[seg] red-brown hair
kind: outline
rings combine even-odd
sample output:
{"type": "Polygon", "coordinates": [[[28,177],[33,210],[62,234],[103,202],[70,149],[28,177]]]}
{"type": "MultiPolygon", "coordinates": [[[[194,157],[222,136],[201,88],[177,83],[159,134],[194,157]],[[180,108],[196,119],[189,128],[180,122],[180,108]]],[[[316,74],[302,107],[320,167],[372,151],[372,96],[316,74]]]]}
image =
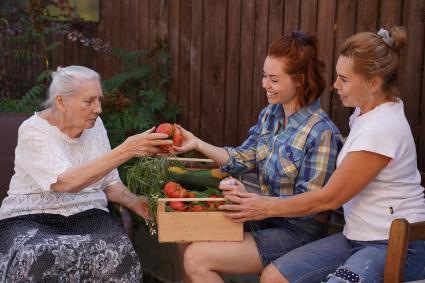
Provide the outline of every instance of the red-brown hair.
{"type": "Polygon", "coordinates": [[[300,83],[300,87],[297,93],[297,102],[300,107],[311,104],[315,100],[321,95],[325,88],[326,83],[322,75],[324,67],[323,61],[319,60],[318,57],[317,41],[316,37],[299,31],[295,31],[289,36],[282,36],[274,40],[268,50],[268,56],[284,60],[286,68],[285,68],[284,72],[292,76],[295,81],[300,83]]]}

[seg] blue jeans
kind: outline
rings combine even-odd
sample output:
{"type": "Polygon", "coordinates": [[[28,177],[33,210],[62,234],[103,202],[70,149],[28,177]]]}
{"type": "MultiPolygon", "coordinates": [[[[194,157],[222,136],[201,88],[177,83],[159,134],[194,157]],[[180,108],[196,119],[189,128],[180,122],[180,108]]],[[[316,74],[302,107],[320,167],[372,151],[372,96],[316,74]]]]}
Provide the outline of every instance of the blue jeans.
{"type": "MultiPolygon", "coordinates": [[[[273,261],[273,263],[286,278],[291,282],[358,282],[383,282],[384,269],[387,250],[387,241],[356,241],[348,240],[341,232],[323,239],[308,244],[294,250],[273,261]]],[[[425,241],[416,241],[410,243],[405,268],[404,280],[409,281],[425,278],[425,241]]]]}

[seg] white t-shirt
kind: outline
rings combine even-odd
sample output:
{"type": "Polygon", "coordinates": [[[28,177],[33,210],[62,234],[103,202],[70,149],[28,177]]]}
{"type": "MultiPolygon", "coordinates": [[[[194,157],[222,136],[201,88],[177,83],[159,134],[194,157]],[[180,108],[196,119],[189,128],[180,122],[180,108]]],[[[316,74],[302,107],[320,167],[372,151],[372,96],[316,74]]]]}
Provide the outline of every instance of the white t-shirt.
{"type": "Polygon", "coordinates": [[[79,138],[71,138],[56,127],[49,124],[47,120],[43,119],[35,113],[32,117],[23,122],[18,131],[18,141],[15,153],[15,173],[11,180],[8,195],[3,201],[0,210],[0,219],[29,214],[42,213],[60,214],[66,216],[90,209],[96,208],[108,211],[106,195],[102,190],[110,185],[121,181],[116,169],[97,182],[76,193],[69,193],[55,192],[50,189],[51,185],[57,182],[57,177],[71,167],[77,166],[97,158],[111,150],[106,131],[100,118],[98,118],[93,128],[84,130],[79,138]]]}
{"type": "Polygon", "coordinates": [[[358,107],[350,118],[350,132],[337,160],[338,167],[348,152],[365,151],[377,153],[392,158],[389,163],[359,194],[343,205],[346,223],[343,233],[348,239],[365,241],[380,240],[385,240],[389,238],[389,232],[392,220],[396,218],[405,218],[410,222],[425,221],[425,209],[424,188],[420,186],[421,177],[417,167],[416,151],[413,137],[409,125],[405,116],[402,101],[398,99],[398,102],[385,103],[360,116],[358,107]]]}

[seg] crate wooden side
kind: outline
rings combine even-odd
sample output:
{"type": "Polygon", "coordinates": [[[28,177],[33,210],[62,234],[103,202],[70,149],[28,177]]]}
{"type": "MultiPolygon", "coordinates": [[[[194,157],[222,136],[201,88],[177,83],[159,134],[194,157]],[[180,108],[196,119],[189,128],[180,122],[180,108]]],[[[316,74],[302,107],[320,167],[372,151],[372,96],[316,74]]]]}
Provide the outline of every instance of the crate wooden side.
{"type": "Polygon", "coordinates": [[[160,243],[169,242],[183,242],[206,241],[243,241],[243,223],[235,223],[223,215],[222,212],[165,212],[165,201],[158,200],[158,213],[157,217],[158,225],[158,240],[160,243]]]}

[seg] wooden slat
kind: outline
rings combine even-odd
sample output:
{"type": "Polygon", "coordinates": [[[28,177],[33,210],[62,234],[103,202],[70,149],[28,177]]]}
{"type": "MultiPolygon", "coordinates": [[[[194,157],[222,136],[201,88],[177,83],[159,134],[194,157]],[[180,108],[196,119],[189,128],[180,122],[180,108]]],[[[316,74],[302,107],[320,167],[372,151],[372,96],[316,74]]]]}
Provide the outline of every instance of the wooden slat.
{"type": "Polygon", "coordinates": [[[139,7],[138,5],[139,13],[138,21],[139,27],[138,31],[139,33],[139,48],[141,49],[148,48],[149,46],[149,4],[150,0],[139,0],[139,7]]]}
{"type": "Polygon", "coordinates": [[[158,36],[162,39],[166,38],[168,35],[168,22],[170,1],[168,0],[157,0],[159,4],[159,8],[158,27],[158,36]]]}
{"type": "MultiPolygon", "coordinates": [[[[419,136],[418,139],[417,148],[418,156],[417,154],[418,160],[418,167],[421,172],[425,172],[425,111],[422,109],[425,109],[425,72],[423,69],[422,71],[422,84],[421,99],[421,103],[419,106],[422,110],[420,114],[421,114],[419,118],[419,123],[420,127],[418,129],[419,136]]],[[[425,173],[422,173],[422,183],[424,187],[425,185],[425,173]]],[[[425,66],[425,56],[423,56],[423,66],[425,66]]],[[[425,51],[425,44],[423,47],[425,51]]],[[[407,104],[405,107],[409,107],[407,104]]]]}
{"type": "Polygon", "coordinates": [[[401,96],[405,105],[409,105],[405,109],[405,113],[411,127],[414,138],[416,142],[418,141],[419,119],[419,108],[417,107],[420,103],[421,87],[421,81],[423,70],[422,61],[417,59],[422,57],[424,50],[423,41],[424,43],[424,25],[425,1],[418,0],[404,1],[404,9],[403,24],[407,30],[407,37],[414,40],[407,41],[406,45],[402,50],[402,66],[400,74],[401,96]],[[420,22],[423,24],[416,24],[420,22]]]}
{"type": "Polygon", "coordinates": [[[268,1],[264,0],[256,0],[256,5],[255,12],[256,16],[255,29],[254,52],[253,80],[252,104],[251,117],[251,123],[253,124],[257,122],[261,109],[263,109],[266,104],[266,98],[265,91],[262,86],[262,76],[263,70],[264,60],[267,54],[268,43],[267,38],[268,17],[269,5],[268,1]]]}
{"type": "Polygon", "coordinates": [[[285,2],[284,21],[283,32],[284,30],[284,35],[290,35],[294,30],[298,30],[300,27],[300,10],[301,0],[286,0],[285,2]]]}
{"type": "Polygon", "coordinates": [[[241,27],[241,55],[240,78],[240,90],[238,114],[238,139],[241,143],[247,136],[248,131],[251,125],[251,113],[250,115],[251,107],[252,84],[253,72],[253,54],[254,40],[255,18],[255,0],[243,0],[241,19],[242,26],[241,27]]]}
{"type": "Polygon", "coordinates": [[[378,0],[357,0],[357,15],[356,32],[370,31],[375,32],[377,23],[378,5],[378,0]]]}
{"type": "Polygon", "coordinates": [[[231,146],[236,146],[238,143],[238,115],[239,93],[240,63],[241,43],[240,39],[241,35],[241,0],[231,0],[228,2],[227,21],[227,31],[226,48],[227,52],[226,69],[225,107],[224,136],[225,144],[231,146]]]}
{"type": "MultiPolygon", "coordinates": [[[[350,36],[355,33],[356,7],[356,0],[347,0],[345,1],[338,1],[337,9],[336,22],[335,47],[334,59],[335,65],[339,56],[339,51],[343,43],[350,36]]],[[[331,116],[336,123],[341,132],[344,136],[348,135],[349,129],[347,121],[351,112],[350,108],[344,107],[339,99],[336,95],[332,96],[332,100],[331,105],[332,105],[331,116]]],[[[335,78],[335,75],[332,77],[335,78]]]]}
{"type": "Polygon", "coordinates": [[[321,106],[328,114],[330,113],[331,103],[330,88],[333,82],[334,58],[333,52],[334,48],[334,26],[336,7],[336,0],[318,0],[318,15],[317,36],[319,40],[319,58],[324,61],[326,70],[325,73],[325,78],[327,82],[327,87],[321,97],[321,106]]]}
{"type": "Polygon", "coordinates": [[[179,61],[178,86],[178,93],[180,94],[178,102],[181,110],[180,121],[183,127],[188,127],[189,113],[189,95],[187,95],[190,90],[190,82],[191,48],[191,25],[192,1],[181,1],[180,6],[180,23],[179,27],[180,31],[179,40],[179,61]]]}
{"type": "Polygon", "coordinates": [[[284,0],[270,0],[269,3],[269,12],[268,33],[268,46],[270,46],[271,42],[283,34],[282,30],[283,24],[283,22],[284,0]]]}
{"type": "Polygon", "coordinates": [[[158,36],[159,28],[160,5],[160,0],[150,0],[149,5],[149,47],[153,47],[155,43],[158,36]]]}
{"type": "Polygon", "coordinates": [[[201,111],[201,99],[202,95],[201,91],[202,83],[202,50],[203,46],[202,42],[203,28],[203,0],[195,1],[192,1],[191,32],[190,64],[190,79],[189,102],[189,107],[190,119],[188,119],[188,127],[197,137],[200,133],[201,111]]]}
{"type": "Polygon", "coordinates": [[[168,33],[169,43],[170,47],[169,48],[172,59],[171,82],[171,87],[169,95],[169,100],[174,103],[177,103],[178,99],[178,71],[179,61],[178,63],[179,55],[178,57],[179,51],[179,30],[180,4],[180,0],[170,1],[169,13],[168,26],[169,35],[168,33]]]}
{"type": "Polygon", "coordinates": [[[216,145],[223,145],[224,109],[225,75],[223,68],[226,59],[225,48],[226,37],[224,32],[225,28],[227,12],[226,10],[227,6],[225,0],[219,0],[215,1],[204,1],[204,14],[205,26],[203,38],[204,45],[203,52],[203,71],[202,76],[203,80],[202,89],[202,97],[201,106],[203,118],[201,121],[201,138],[216,145]]]}
{"type": "Polygon", "coordinates": [[[394,25],[399,25],[401,21],[402,9],[402,0],[382,0],[381,3],[381,7],[380,26],[383,27],[387,28],[387,29],[394,25]]]}
{"type": "Polygon", "coordinates": [[[300,17],[300,30],[306,32],[312,33],[316,33],[317,29],[317,4],[318,6],[317,0],[301,0],[300,17]]]}

